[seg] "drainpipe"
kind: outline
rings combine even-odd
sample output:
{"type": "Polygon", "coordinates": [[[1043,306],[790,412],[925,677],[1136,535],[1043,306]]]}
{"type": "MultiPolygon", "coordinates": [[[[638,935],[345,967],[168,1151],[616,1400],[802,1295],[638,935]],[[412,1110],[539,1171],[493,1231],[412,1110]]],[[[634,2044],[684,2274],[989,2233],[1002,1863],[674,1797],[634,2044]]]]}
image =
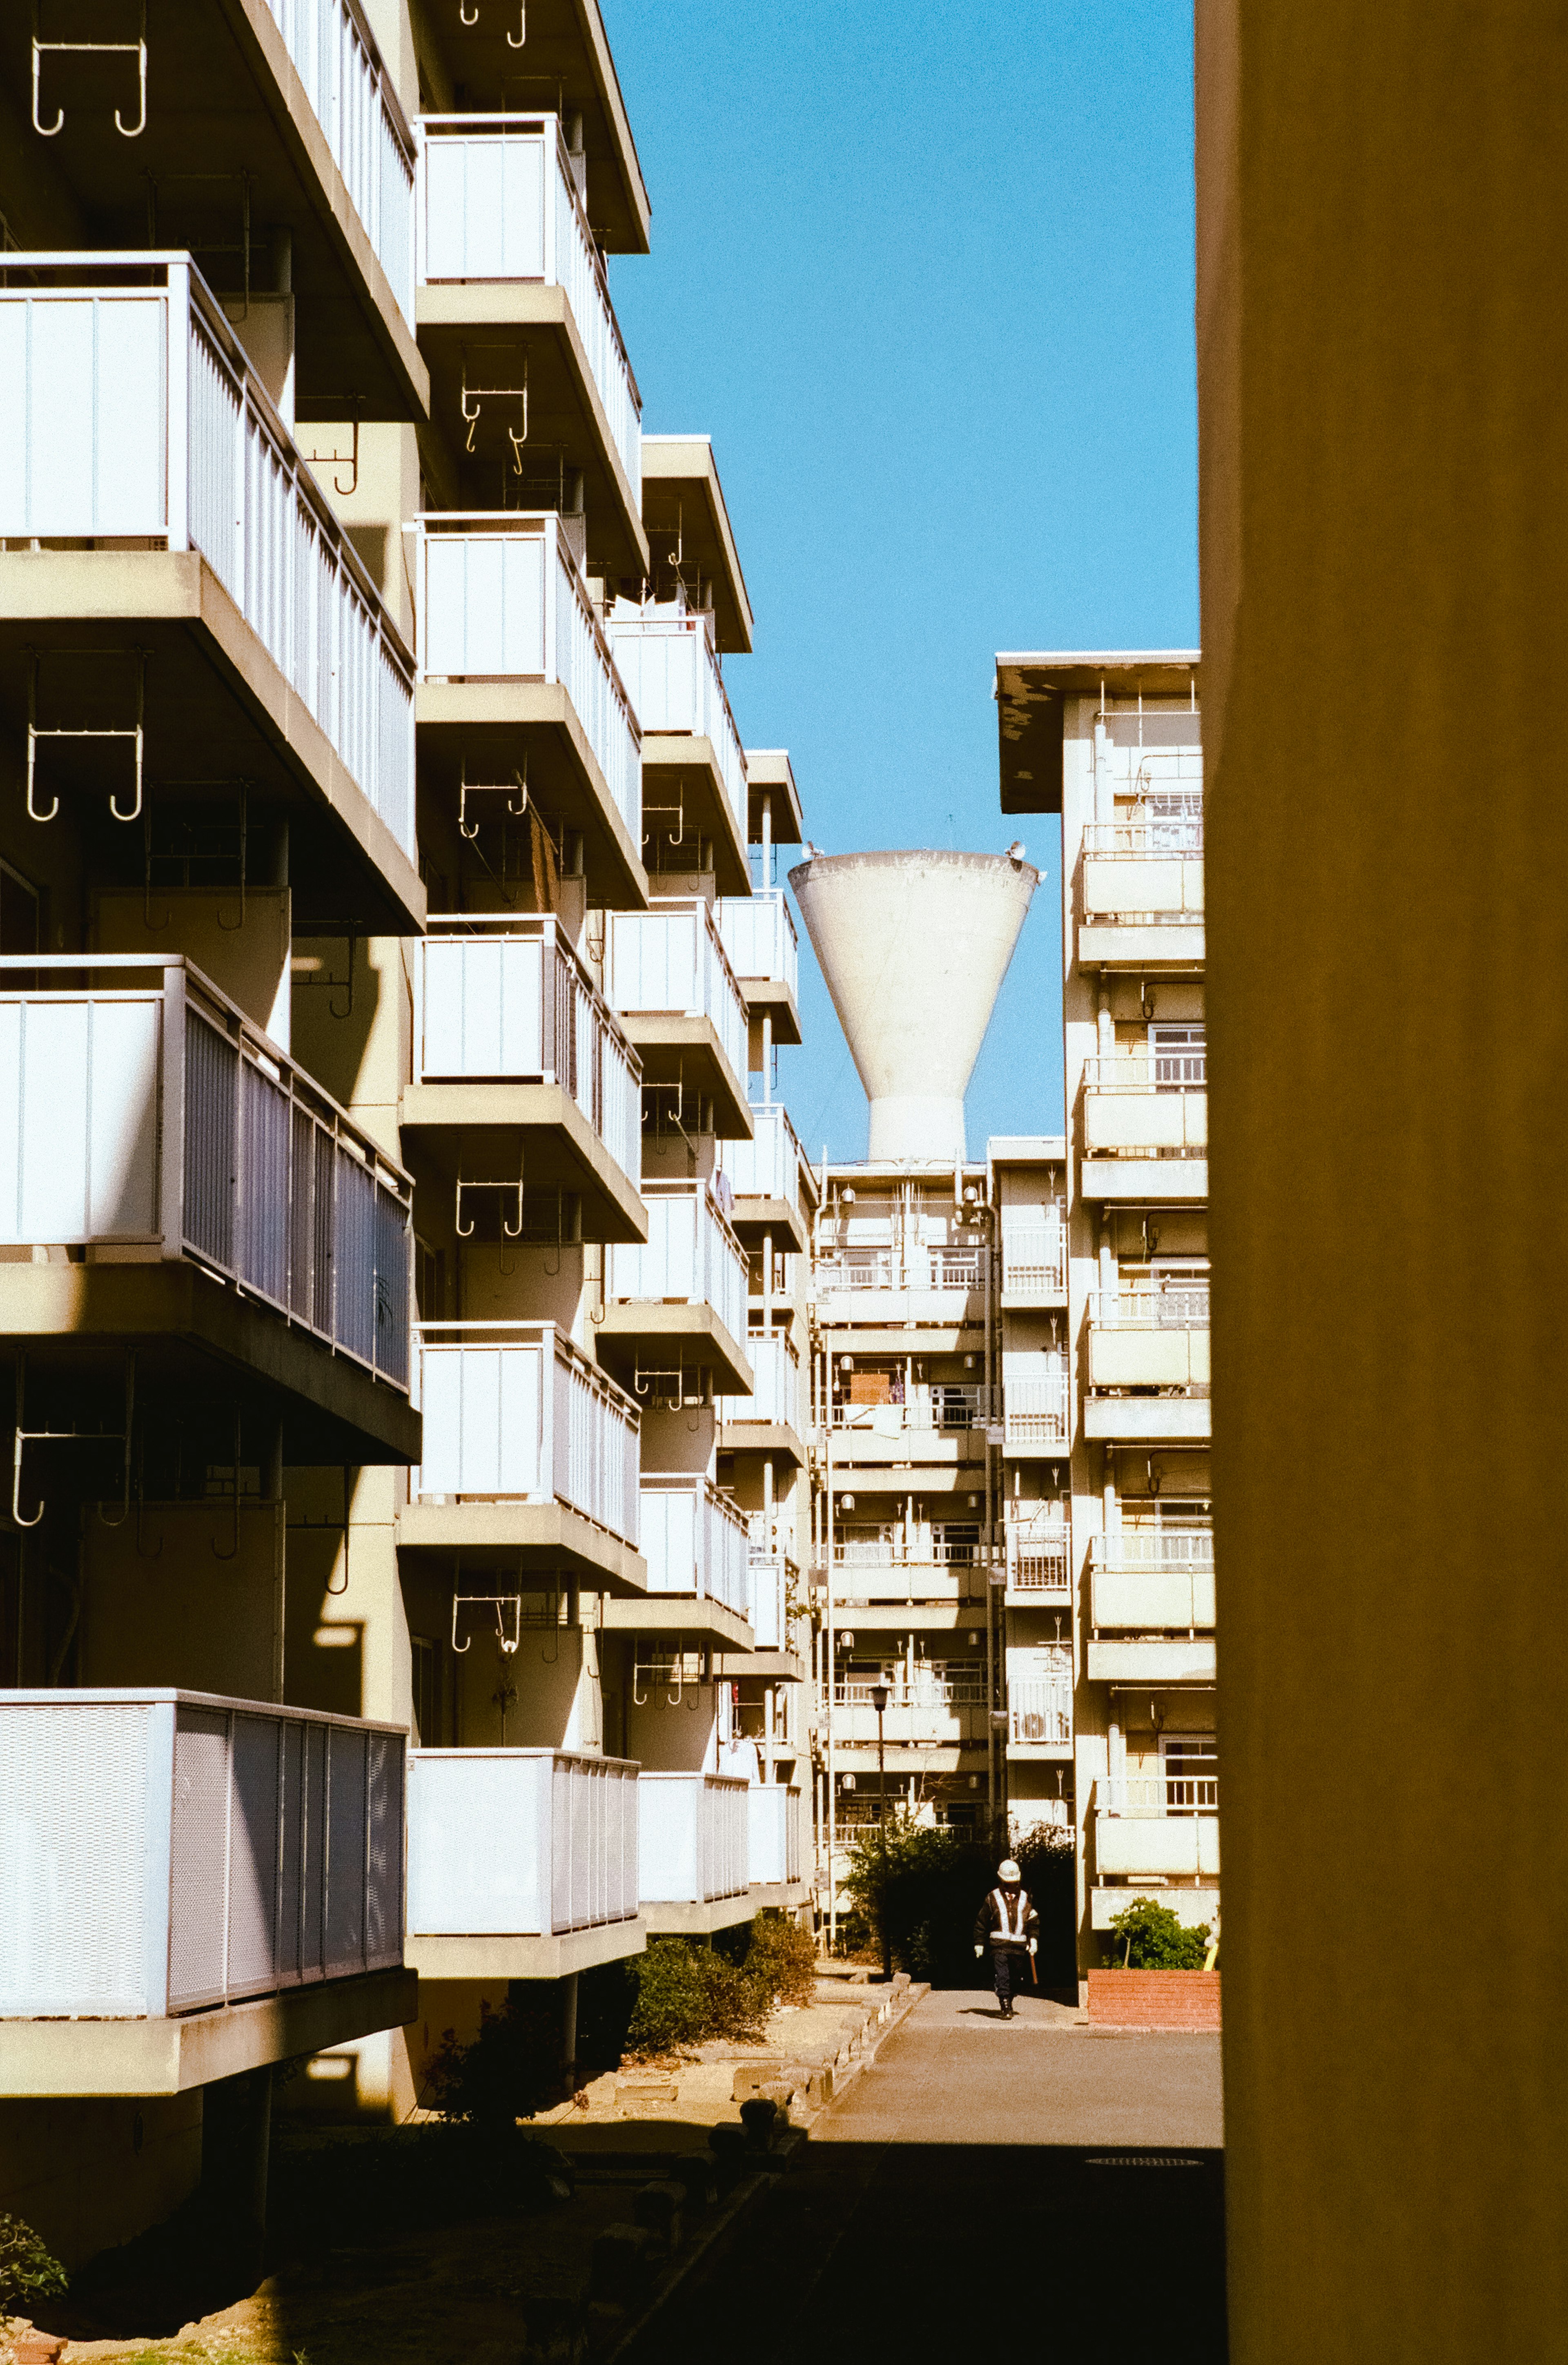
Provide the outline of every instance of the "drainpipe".
{"type": "Polygon", "coordinates": [[[772,802],[770,790],[764,790],[761,799],[761,885],[765,891],[772,887],[772,802]]]}

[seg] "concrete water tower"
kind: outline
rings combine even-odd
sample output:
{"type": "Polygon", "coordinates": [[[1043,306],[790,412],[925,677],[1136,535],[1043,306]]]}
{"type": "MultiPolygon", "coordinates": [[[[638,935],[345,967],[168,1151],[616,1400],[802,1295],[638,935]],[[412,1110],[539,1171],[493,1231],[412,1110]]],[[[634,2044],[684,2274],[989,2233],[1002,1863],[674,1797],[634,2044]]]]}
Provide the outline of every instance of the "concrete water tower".
{"type": "Polygon", "coordinates": [[[871,1160],[961,1160],[965,1155],[964,1095],[1004,975],[1012,958],[1040,874],[1020,856],[901,850],[813,857],[789,876],[870,1104],[868,1154],[871,1160]]]}

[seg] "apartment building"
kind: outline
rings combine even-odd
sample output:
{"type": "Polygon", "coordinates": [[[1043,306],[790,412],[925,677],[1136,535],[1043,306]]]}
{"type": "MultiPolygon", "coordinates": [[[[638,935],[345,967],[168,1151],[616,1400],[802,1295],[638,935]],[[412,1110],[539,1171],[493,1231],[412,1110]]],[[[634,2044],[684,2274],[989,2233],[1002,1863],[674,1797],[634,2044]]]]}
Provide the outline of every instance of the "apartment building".
{"type": "Polygon", "coordinates": [[[10,1513],[0,1543],[0,2196],[74,2259],[165,2214],[225,2145],[253,2158],[264,2143],[274,2063],[310,2056],[291,2106],[407,2114],[435,2045],[519,1979],[547,1983],[571,2062],[577,1977],[656,1934],[802,1904],[799,1592],[806,1529],[801,1268],[815,1189],[774,1088],[774,1047],[800,1037],[792,930],[773,850],[801,836],[788,754],[744,752],[722,672],[754,632],[742,569],[708,439],[647,437],[604,261],[647,248],[649,203],[597,6],[541,0],[521,17],[385,0],[192,8],[142,42],[68,1],[0,50],[15,135],[0,165],[0,1101],[13,1149],[0,1268],[14,1428],[10,1513]]]}
{"type": "Polygon", "coordinates": [[[1196,652],[1002,656],[997,661],[1002,811],[1061,814],[1066,1102],[1067,1364],[1070,1443],[1067,1518],[1074,1624],[1074,1795],[1079,1834],[1081,1967],[1100,1962],[1113,1917],[1139,1895],[1158,1897],[1189,1923],[1215,1923],[1220,1904],[1210,1441],[1202,744],[1196,652]]]}

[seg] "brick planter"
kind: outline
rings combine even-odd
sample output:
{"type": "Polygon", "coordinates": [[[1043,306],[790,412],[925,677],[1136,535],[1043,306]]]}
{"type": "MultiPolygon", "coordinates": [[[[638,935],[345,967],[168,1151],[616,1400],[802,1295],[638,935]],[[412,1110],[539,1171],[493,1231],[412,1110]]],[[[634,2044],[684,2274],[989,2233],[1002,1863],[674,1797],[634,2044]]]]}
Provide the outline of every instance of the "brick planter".
{"type": "Polygon", "coordinates": [[[1159,2030],[1218,2030],[1221,2025],[1220,1973],[1197,1970],[1109,1970],[1088,1972],[1088,2009],[1091,2024],[1159,2030]]]}

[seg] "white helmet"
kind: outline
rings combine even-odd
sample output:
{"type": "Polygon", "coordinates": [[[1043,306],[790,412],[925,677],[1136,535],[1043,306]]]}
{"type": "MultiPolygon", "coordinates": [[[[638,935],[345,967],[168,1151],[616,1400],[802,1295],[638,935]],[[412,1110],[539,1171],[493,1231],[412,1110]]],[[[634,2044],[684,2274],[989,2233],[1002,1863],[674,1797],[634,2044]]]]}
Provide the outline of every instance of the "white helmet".
{"type": "Polygon", "coordinates": [[[998,1867],[998,1880],[1002,1885],[1020,1885],[1022,1877],[1020,1867],[1015,1860],[1009,1858],[1002,1861],[998,1867]]]}

